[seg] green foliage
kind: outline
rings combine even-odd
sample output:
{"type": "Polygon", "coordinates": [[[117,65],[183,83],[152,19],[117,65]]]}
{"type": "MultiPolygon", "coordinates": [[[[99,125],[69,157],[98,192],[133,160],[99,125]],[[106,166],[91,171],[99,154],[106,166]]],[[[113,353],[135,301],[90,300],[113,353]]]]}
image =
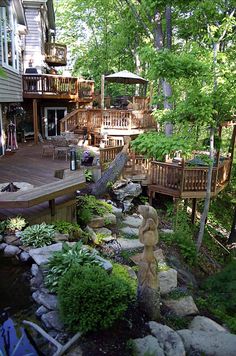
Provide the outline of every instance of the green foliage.
{"type": "Polygon", "coordinates": [[[4,233],[6,229],[7,223],[7,221],[5,220],[3,221],[1,221],[0,224],[0,233],[4,233]]]}
{"type": "Polygon", "coordinates": [[[84,174],[86,181],[87,182],[93,182],[93,174],[91,170],[87,169],[84,170],[84,174]]]}
{"type": "Polygon", "coordinates": [[[40,223],[42,224],[38,224],[30,226],[29,226],[22,232],[21,236],[21,240],[23,244],[23,245],[37,247],[35,248],[46,246],[52,244],[53,240],[53,237],[55,233],[54,226],[52,225],[48,225],[44,223],[40,223]]]}
{"type": "Polygon", "coordinates": [[[59,220],[55,222],[54,221],[54,226],[57,231],[64,234],[70,234],[76,232],[76,231],[81,232],[81,229],[79,225],[75,223],[71,223],[63,220],[59,220]]]}
{"type": "Polygon", "coordinates": [[[235,333],[236,331],[236,324],[234,316],[236,312],[236,276],[235,272],[236,266],[236,261],[233,260],[220,272],[210,277],[204,282],[203,287],[207,294],[200,300],[200,306],[204,307],[227,324],[231,331],[235,333]]]}
{"type": "Polygon", "coordinates": [[[168,299],[172,299],[177,300],[190,295],[190,292],[185,288],[177,288],[168,293],[167,297],[168,299]]]}
{"type": "Polygon", "coordinates": [[[138,197],[141,203],[141,204],[146,205],[144,204],[148,203],[149,199],[147,196],[141,195],[138,197]]]}
{"type": "Polygon", "coordinates": [[[13,232],[17,231],[21,231],[26,225],[27,223],[25,219],[25,218],[18,216],[17,217],[9,218],[6,223],[6,229],[13,232]]]}
{"type": "Polygon", "coordinates": [[[82,196],[78,197],[77,204],[77,212],[78,220],[81,225],[85,225],[90,221],[91,221],[93,215],[97,215],[102,216],[107,213],[112,211],[112,206],[109,204],[103,201],[96,199],[94,196],[90,195],[84,195],[86,196],[82,196]]]}
{"type": "Polygon", "coordinates": [[[169,233],[163,234],[162,232],[161,237],[161,239],[166,243],[170,245],[176,244],[179,248],[182,255],[188,264],[195,264],[197,259],[197,253],[195,244],[193,238],[193,233],[194,233],[193,229],[188,220],[189,218],[186,212],[180,210],[175,218],[175,229],[173,234],[169,233]]]}
{"type": "Polygon", "coordinates": [[[112,272],[113,276],[115,276],[119,279],[123,281],[124,283],[129,284],[131,291],[132,296],[133,294],[133,299],[136,294],[137,290],[137,280],[131,277],[126,267],[122,265],[117,263],[113,263],[113,268],[112,272]]]}
{"type": "Polygon", "coordinates": [[[74,332],[78,331],[85,332],[109,328],[113,325],[115,321],[123,317],[127,309],[130,302],[134,300],[134,297],[131,286],[122,278],[113,274],[109,274],[99,266],[73,266],[62,278],[60,282],[58,291],[59,303],[62,320],[69,329],[74,332]]]}
{"type": "Polygon", "coordinates": [[[70,247],[68,244],[64,243],[61,251],[55,252],[47,264],[48,272],[45,279],[45,283],[49,290],[53,292],[57,292],[59,283],[62,276],[69,271],[69,269],[76,265],[76,266],[81,265],[90,265],[95,264],[100,265],[101,263],[97,258],[96,252],[90,250],[82,245],[82,242],[79,242],[70,247]]]}
{"type": "Polygon", "coordinates": [[[134,151],[144,155],[147,157],[153,158],[157,160],[164,161],[167,154],[173,157],[176,151],[181,151],[183,156],[189,156],[191,153],[193,148],[192,139],[186,135],[186,136],[177,135],[177,134],[170,136],[166,136],[162,133],[154,132],[147,132],[149,133],[140,134],[135,140],[131,142],[131,146],[134,151]]]}

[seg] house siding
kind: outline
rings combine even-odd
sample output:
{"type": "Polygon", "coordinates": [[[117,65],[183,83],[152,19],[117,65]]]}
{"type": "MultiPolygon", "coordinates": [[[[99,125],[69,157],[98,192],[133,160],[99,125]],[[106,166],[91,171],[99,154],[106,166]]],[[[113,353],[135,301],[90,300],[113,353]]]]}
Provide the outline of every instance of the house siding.
{"type": "Polygon", "coordinates": [[[27,22],[28,28],[28,33],[25,38],[25,42],[24,63],[24,68],[28,68],[31,62],[31,66],[37,68],[39,74],[43,72],[44,56],[42,50],[43,45],[42,42],[42,35],[41,14],[40,9],[36,8],[25,8],[25,14],[27,22]]]}

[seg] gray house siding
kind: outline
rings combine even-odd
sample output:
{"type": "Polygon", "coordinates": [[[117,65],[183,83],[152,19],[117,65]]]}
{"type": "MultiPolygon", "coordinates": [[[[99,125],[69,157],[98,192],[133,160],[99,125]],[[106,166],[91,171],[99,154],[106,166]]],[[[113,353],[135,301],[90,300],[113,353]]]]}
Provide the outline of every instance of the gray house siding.
{"type": "Polygon", "coordinates": [[[22,92],[22,79],[21,74],[18,74],[7,69],[2,68],[5,70],[6,78],[0,78],[0,102],[2,103],[19,102],[23,101],[22,92]]]}

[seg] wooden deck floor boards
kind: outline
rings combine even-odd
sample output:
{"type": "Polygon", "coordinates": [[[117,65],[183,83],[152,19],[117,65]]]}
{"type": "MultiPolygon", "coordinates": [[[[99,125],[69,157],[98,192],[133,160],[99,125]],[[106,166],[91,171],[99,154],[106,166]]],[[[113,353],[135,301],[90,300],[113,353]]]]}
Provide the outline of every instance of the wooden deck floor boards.
{"type": "Polygon", "coordinates": [[[69,168],[69,161],[67,161],[60,159],[53,160],[52,157],[41,157],[42,145],[34,145],[30,143],[20,145],[18,150],[12,155],[7,155],[0,157],[0,183],[19,181],[30,183],[35,186],[39,186],[59,180],[53,176],[56,170],[65,169],[69,168]]]}

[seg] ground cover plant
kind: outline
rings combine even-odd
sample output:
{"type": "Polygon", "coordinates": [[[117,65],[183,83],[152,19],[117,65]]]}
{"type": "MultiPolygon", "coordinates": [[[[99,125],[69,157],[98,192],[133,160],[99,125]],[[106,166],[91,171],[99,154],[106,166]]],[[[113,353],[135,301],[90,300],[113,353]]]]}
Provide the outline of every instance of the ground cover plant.
{"type": "Polygon", "coordinates": [[[21,240],[23,244],[23,245],[37,247],[35,248],[46,246],[52,244],[54,235],[55,234],[55,230],[53,225],[48,225],[45,223],[40,223],[42,224],[37,224],[30,226],[29,226],[22,232],[21,236],[21,240]]]}
{"type": "Polygon", "coordinates": [[[59,303],[62,320],[69,329],[74,332],[78,331],[85,332],[106,329],[112,326],[114,322],[122,318],[130,303],[135,300],[134,288],[122,273],[115,268],[114,272],[110,274],[100,267],[96,266],[80,266],[76,265],[71,268],[62,278],[60,282],[58,291],[59,303]]]}
{"type": "Polygon", "coordinates": [[[82,226],[86,225],[92,218],[93,215],[97,215],[102,216],[107,213],[112,212],[112,206],[109,204],[101,200],[95,198],[94,196],[90,195],[86,195],[78,197],[77,202],[77,213],[78,223],[82,226]]]}
{"type": "Polygon", "coordinates": [[[236,267],[236,261],[232,260],[223,270],[210,277],[204,282],[202,287],[205,292],[198,301],[200,307],[209,311],[213,315],[223,321],[230,328],[231,332],[236,333],[236,321],[235,317],[236,313],[236,275],[235,271],[236,267]]]}
{"type": "Polygon", "coordinates": [[[56,251],[50,259],[47,265],[48,272],[45,279],[45,283],[51,292],[57,292],[58,288],[59,282],[63,275],[67,273],[73,266],[78,265],[91,265],[95,264],[97,265],[101,265],[101,261],[98,260],[95,251],[89,249],[83,246],[81,241],[71,246],[66,243],[63,244],[61,251],[56,251]]]}

